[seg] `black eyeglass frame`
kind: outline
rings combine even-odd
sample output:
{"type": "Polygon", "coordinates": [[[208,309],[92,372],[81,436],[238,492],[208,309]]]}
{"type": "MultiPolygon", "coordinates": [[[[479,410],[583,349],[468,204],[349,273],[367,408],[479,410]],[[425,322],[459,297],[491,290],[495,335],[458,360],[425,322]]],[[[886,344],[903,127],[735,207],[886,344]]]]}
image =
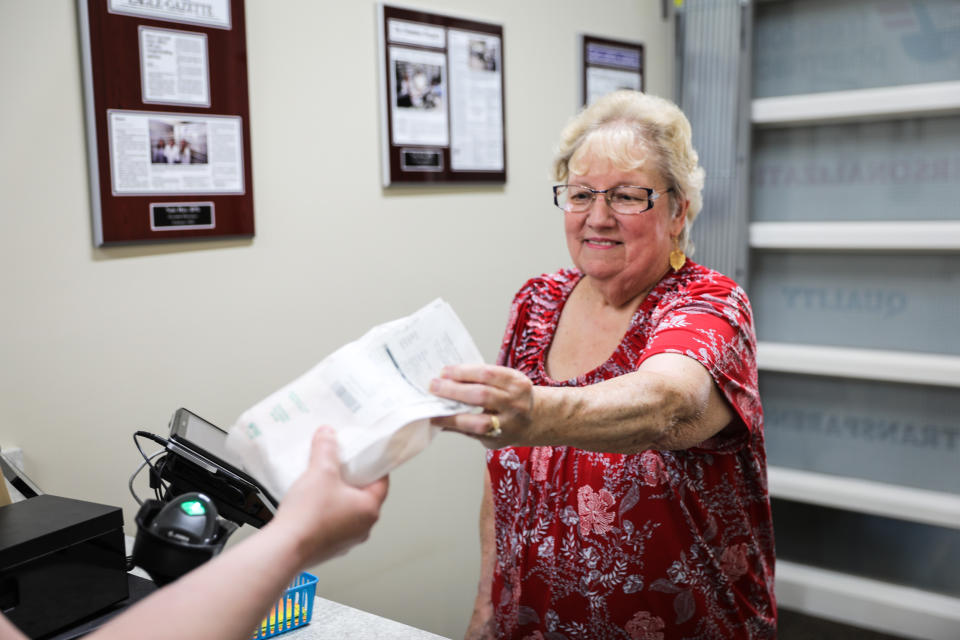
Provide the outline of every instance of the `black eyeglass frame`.
{"type": "Polygon", "coordinates": [[[566,213],[586,213],[593,204],[597,196],[602,194],[607,205],[611,210],[620,215],[639,215],[653,208],[657,199],[669,192],[674,191],[673,187],[669,188],[662,192],[658,192],[651,188],[632,185],[619,185],[602,190],[598,190],[581,185],[577,185],[562,184],[552,186],[554,197],[554,205],[566,213]],[[620,188],[630,188],[645,191],[647,195],[648,205],[645,209],[632,213],[625,213],[618,210],[611,204],[609,192],[620,188]],[[572,187],[591,192],[594,196],[585,210],[578,212],[568,210],[559,204],[559,195],[560,189],[572,187]]]}

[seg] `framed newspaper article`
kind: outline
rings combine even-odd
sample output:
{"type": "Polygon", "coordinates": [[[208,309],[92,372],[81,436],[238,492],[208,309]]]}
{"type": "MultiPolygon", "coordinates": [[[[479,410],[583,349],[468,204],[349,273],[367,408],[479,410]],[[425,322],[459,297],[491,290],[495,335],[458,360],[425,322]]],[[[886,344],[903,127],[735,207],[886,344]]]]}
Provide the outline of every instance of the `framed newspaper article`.
{"type": "Polygon", "coordinates": [[[582,65],[581,84],[582,88],[581,97],[582,106],[589,104],[607,93],[620,89],[644,90],[644,48],[642,44],[613,40],[586,35],[581,36],[581,55],[582,65]]]}
{"type": "Polygon", "coordinates": [[[506,178],[505,119],[503,79],[503,26],[381,4],[378,8],[378,28],[381,100],[382,175],[384,186],[407,183],[504,183],[506,178]]]}
{"type": "Polygon", "coordinates": [[[244,10],[243,0],[192,0],[188,2],[144,2],[140,0],[78,0],[94,242],[96,246],[193,238],[251,237],[254,231],[244,10]]]}

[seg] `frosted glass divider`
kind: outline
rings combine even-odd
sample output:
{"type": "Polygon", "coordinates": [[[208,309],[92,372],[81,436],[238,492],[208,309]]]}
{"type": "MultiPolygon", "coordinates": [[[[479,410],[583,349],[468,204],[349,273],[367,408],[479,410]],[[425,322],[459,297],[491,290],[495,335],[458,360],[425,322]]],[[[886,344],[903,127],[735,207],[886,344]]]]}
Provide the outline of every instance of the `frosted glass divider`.
{"type": "Polygon", "coordinates": [[[750,247],[758,249],[869,250],[960,250],[960,222],[948,221],[911,221],[907,222],[754,222],[749,225],[750,247]]]}
{"type": "Polygon", "coordinates": [[[960,81],[951,81],[866,89],[753,99],[751,110],[751,122],[758,126],[781,126],[823,124],[837,122],[901,118],[921,116],[934,116],[960,113],[960,81]]]}
{"type": "Polygon", "coordinates": [[[789,609],[833,620],[906,637],[936,640],[955,640],[960,626],[960,599],[944,595],[790,562],[777,558],[775,594],[779,605],[789,609]]]}
{"type": "Polygon", "coordinates": [[[757,363],[760,370],[812,375],[832,376],[940,386],[960,387],[960,357],[922,353],[769,342],[758,342],[757,363]]]}
{"type": "Polygon", "coordinates": [[[770,465],[768,469],[768,482],[771,495],[777,498],[885,517],[956,529],[960,529],[960,496],[944,492],[934,491],[835,475],[819,473],[770,465]]]}

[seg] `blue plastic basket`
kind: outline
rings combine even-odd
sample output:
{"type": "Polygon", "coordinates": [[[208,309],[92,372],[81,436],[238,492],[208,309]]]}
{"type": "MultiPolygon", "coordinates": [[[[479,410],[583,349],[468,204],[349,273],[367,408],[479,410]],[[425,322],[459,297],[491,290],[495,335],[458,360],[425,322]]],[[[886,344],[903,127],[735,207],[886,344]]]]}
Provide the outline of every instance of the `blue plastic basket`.
{"type": "Polygon", "coordinates": [[[256,629],[252,636],[253,640],[271,638],[291,630],[299,628],[309,623],[312,617],[313,607],[316,591],[317,577],[307,572],[302,572],[298,577],[287,589],[280,600],[271,608],[266,617],[256,629]]]}

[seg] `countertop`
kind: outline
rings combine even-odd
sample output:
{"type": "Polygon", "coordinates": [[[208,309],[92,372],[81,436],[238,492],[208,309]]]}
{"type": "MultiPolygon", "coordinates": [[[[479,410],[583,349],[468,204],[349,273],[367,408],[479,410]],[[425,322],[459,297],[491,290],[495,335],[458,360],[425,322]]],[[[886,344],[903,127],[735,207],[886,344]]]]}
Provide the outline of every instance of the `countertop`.
{"type": "Polygon", "coordinates": [[[314,600],[314,609],[311,622],[307,626],[287,632],[275,637],[291,640],[339,640],[343,639],[370,640],[378,640],[386,638],[400,640],[436,640],[442,637],[389,619],[318,597],[314,600]]]}
{"type": "MultiPolygon", "coordinates": [[[[444,636],[439,636],[401,623],[316,596],[311,622],[306,626],[274,636],[288,640],[339,640],[343,639],[358,640],[378,640],[386,638],[401,640],[444,640],[444,636]]],[[[130,573],[148,580],[149,576],[139,568],[134,568],[130,573]]],[[[132,553],[134,537],[126,536],[127,553],[132,553]]]]}

